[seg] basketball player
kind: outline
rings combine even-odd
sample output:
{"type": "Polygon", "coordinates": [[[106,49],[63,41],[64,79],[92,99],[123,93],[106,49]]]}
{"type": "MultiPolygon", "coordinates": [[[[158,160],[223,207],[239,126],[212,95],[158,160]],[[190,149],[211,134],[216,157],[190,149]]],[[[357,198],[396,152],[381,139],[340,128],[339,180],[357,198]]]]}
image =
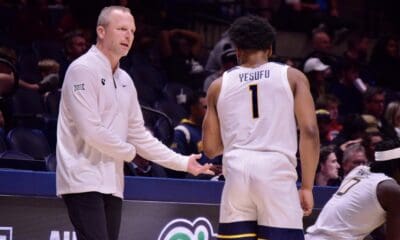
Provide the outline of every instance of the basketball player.
{"type": "Polygon", "coordinates": [[[375,229],[386,222],[386,240],[400,240],[400,142],[397,140],[389,140],[380,143],[376,146],[375,157],[375,161],[370,168],[362,165],[355,168],[346,176],[338,190],[326,204],[319,215],[315,224],[307,229],[308,234],[306,236],[306,240],[322,240],[341,239],[362,240],[375,229]]]}
{"type": "Polygon", "coordinates": [[[221,78],[213,82],[208,91],[208,107],[203,125],[203,143],[205,155],[212,158],[223,153],[223,172],[226,178],[221,202],[219,232],[218,239],[243,239],[295,240],[304,239],[302,228],[302,217],[311,213],[313,206],[313,196],[312,191],[319,152],[319,137],[314,105],[306,77],[298,70],[279,64],[267,61],[272,53],[272,45],[275,34],[274,30],[267,20],[253,16],[238,18],[229,29],[229,36],[236,47],[239,65],[225,72],[221,78]],[[300,156],[302,164],[302,185],[299,194],[296,187],[297,176],[296,171],[297,131],[296,120],[300,131],[300,156]]]}

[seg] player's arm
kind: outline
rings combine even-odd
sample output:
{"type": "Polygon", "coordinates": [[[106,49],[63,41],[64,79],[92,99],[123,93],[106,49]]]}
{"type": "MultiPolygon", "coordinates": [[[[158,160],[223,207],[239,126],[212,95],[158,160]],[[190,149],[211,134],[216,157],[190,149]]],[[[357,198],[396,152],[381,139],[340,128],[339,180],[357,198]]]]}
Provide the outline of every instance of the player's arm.
{"type": "Polygon", "coordinates": [[[306,215],[310,214],[313,207],[313,201],[312,190],[314,183],[315,174],[318,162],[320,142],[314,104],[309,88],[309,84],[307,79],[303,73],[296,69],[292,68],[288,68],[288,79],[294,95],[294,109],[300,133],[299,147],[302,176],[302,183],[300,192],[301,202],[306,215]]]}
{"type": "Polygon", "coordinates": [[[400,222],[400,186],[395,181],[391,180],[386,180],[378,184],[377,191],[377,196],[379,201],[381,205],[385,210],[387,214],[386,215],[386,240],[400,240],[400,228],[399,230],[400,222]]]}
{"type": "Polygon", "coordinates": [[[207,109],[203,123],[202,131],[203,131],[202,135],[203,149],[206,156],[211,159],[223,153],[223,149],[222,138],[221,139],[219,120],[216,106],[221,86],[221,77],[212,83],[209,88],[207,94],[207,109]]]}

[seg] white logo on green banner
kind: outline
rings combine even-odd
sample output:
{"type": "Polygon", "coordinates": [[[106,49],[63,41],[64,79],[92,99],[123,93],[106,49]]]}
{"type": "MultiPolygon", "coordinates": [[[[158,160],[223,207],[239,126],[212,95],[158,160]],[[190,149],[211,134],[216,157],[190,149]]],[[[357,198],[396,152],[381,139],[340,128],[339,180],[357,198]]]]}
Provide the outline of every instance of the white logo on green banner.
{"type": "Polygon", "coordinates": [[[213,230],[212,226],[208,219],[201,217],[196,219],[192,222],[188,220],[184,219],[176,219],[170,222],[164,227],[159,236],[157,240],[212,240],[216,239],[216,235],[213,230]]]}

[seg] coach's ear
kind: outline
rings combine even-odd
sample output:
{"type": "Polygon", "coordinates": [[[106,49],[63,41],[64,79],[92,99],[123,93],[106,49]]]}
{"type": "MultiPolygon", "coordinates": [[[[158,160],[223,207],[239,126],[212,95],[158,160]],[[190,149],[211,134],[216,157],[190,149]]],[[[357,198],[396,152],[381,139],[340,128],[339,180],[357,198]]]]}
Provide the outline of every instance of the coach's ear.
{"type": "Polygon", "coordinates": [[[100,25],[99,24],[96,28],[97,35],[99,39],[104,39],[105,35],[105,31],[106,31],[104,26],[100,25]]]}

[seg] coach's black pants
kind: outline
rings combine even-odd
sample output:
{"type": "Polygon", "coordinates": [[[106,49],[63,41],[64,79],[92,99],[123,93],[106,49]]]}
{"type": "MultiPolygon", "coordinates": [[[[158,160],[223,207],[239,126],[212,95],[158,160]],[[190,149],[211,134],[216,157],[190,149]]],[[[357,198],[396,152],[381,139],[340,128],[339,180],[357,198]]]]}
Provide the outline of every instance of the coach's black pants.
{"type": "Polygon", "coordinates": [[[62,196],[67,207],[69,216],[77,235],[77,240],[117,240],[119,233],[121,219],[122,199],[108,194],[103,194],[96,192],[86,192],[88,193],[66,194],[62,196]]]}

